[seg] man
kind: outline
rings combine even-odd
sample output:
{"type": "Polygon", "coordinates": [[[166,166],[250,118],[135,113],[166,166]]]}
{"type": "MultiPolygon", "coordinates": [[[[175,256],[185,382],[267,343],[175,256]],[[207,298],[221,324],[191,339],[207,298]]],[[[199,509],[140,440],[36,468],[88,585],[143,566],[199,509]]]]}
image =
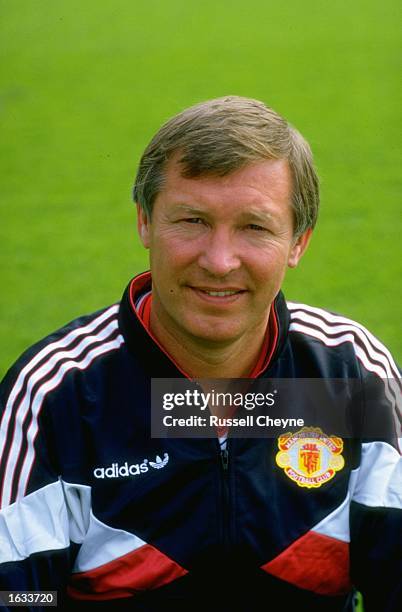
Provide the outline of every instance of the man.
{"type": "MultiPolygon", "coordinates": [[[[216,438],[165,439],[151,437],[150,410],[151,379],[249,379],[251,384],[278,379],[322,379],[334,396],[331,379],[396,379],[400,374],[387,349],[359,324],[311,306],[287,304],[280,290],[287,267],[296,267],[308,245],[318,212],[318,183],[308,144],[294,128],[260,101],[232,96],[193,106],[167,122],[152,139],[141,160],[133,192],[138,209],[138,230],[143,244],[150,252],[150,270],[131,280],[120,303],[76,320],[27,351],[8,374],[2,386],[1,457],[1,589],[6,590],[57,590],[63,606],[154,611],[199,609],[252,611],[293,607],[304,610],[349,610],[353,587],[362,590],[368,610],[395,610],[400,596],[401,464],[393,438],[365,441],[335,438],[310,423],[282,438],[236,438],[226,434],[216,438]]],[[[391,411],[395,409],[395,388],[386,393],[391,411]]]]}

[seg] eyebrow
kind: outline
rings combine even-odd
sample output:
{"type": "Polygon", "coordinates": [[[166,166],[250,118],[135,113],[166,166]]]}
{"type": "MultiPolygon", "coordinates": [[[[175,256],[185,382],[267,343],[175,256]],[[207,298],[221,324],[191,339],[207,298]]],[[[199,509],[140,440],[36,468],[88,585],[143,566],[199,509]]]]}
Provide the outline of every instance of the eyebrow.
{"type": "Polygon", "coordinates": [[[200,214],[200,213],[204,214],[209,212],[202,208],[197,208],[197,207],[184,204],[177,204],[176,207],[179,210],[187,213],[196,214],[200,214]]]}
{"type": "Polygon", "coordinates": [[[241,212],[240,218],[248,220],[254,220],[262,222],[272,221],[276,220],[274,215],[268,211],[258,211],[251,209],[250,209],[246,211],[242,213],[241,212]]]}
{"type": "MultiPolygon", "coordinates": [[[[253,209],[248,210],[240,213],[239,217],[241,218],[254,219],[262,221],[275,220],[275,217],[268,211],[261,212],[253,209]]],[[[211,212],[209,210],[202,207],[193,206],[185,204],[181,204],[177,203],[176,208],[179,210],[191,214],[208,214],[211,212]]]]}

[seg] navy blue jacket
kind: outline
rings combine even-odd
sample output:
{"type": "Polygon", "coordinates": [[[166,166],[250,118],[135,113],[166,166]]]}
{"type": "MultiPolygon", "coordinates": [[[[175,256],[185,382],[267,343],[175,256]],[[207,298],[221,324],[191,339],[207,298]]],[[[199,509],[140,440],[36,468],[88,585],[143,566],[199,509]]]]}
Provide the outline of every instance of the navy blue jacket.
{"type": "MultiPolygon", "coordinates": [[[[291,466],[280,465],[278,438],[237,439],[229,437],[224,458],[217,439],[151,439],[149,418],[151,378],[178,378],[184,375],[149,334],[135,312],[135,301],[150,285],[150,275],[144,272],[130,283],[120,303],[76,320],[30,348],[10,370],[1,385],[0,481],[1,485],[0,535],[0,590],[56,590],[63,609],[158,611],[197,609],[232,611],[277,610],[281,600],[285,609],[346,610],[354,587],[363,592],[367,610],[396,610],[401,593],[402,492],[400,455],[392,438],[344,439],[336,470],[320,481],[308,478],[285,445],[282,456],[291,466]]],[[[343,317],[307,305],[287,303],[280,292],[274,306],[278,333],[272,359],[259,378],[381,379],[385,389],[387,381],[401,376],[387,349],[362,326],[343,317]]],[[[338,451],[330,448],[329,431],[308,452],[326,454],[332,462],[338,451]]],[[[384,392],[396,427],[399,385],[384,392]]]]}

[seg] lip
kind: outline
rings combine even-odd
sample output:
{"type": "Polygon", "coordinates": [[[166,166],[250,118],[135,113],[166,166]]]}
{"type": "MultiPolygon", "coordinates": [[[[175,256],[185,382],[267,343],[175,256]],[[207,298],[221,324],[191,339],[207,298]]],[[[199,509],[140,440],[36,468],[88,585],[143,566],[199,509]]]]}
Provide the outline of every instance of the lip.
{"type": "Polygon", "coordinates": [[[230,304],[239,300],[244,296],[247,291],[243,289],[239,289],[238,287],[201,287],[187,286],[197,297],[205,302],[212,304],[219,305],[225,305],[230,304]],[[234,291],[237,292],[231,295],[221,296],[214,296],[205,292],[208,291],[218,292],[229,291],[234,291]]]}

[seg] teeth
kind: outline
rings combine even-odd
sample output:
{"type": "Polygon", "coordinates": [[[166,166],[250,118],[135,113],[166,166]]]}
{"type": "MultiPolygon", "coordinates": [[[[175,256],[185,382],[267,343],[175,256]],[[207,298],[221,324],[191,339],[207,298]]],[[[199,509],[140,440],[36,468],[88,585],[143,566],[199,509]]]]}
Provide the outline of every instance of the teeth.
{"type": "Polygon", "coordinates": [[[205,290],[205,294],[206,293],[211,296],[216,296],[221,297],[233,295],[237,293],[237,291],[209,291],[205,290]]]}

